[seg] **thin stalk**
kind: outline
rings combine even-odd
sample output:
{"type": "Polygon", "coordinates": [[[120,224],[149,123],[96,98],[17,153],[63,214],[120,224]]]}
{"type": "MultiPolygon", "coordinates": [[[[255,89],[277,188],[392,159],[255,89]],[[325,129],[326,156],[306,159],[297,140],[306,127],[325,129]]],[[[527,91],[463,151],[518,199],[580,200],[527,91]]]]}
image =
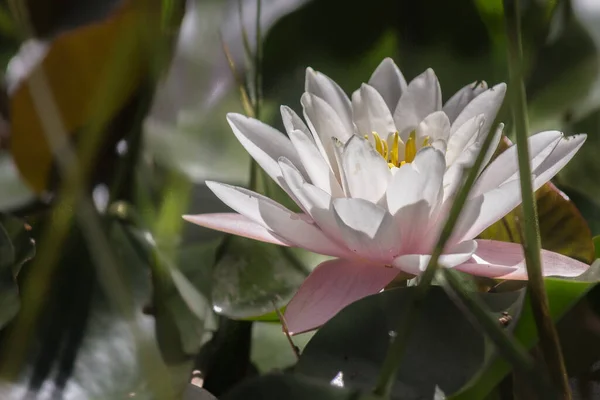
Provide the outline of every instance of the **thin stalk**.
{"type": "Polygon", "coordinates": [[[283,331],[290,346],[297,360],[299,360],[300,356],[300,351],[298,347],[294,343],[289,332],[285,318],[277,306],[275,300],[271,300],[276,314],[282,326],[283,331]]]}
{"type": "Polygon", "coordinates": [[[511,338],[498,322],[490,313],[476,296],[474,292],[466,290],[456,271],[452,269],[444,269],[441,271],[443,277],[442,286],[451,299],[461,308],[465,311],[466,315],[470,317],[476,326],[478,325],[483,332],[490,338],[503,357],[513,365],[528,378],[528,383],[542,395],[544,399],[556,399],[556,394],[546,376],[537,369],[534,360],[520,343],[511,338]]]}
{"type": "MultiPolygon", "coordinates": [[[[242,42],[244,49],[244,54],[245,66],[247,70],[246,76],[250,76],[255,73],[253,65],[252,65],[254,58],[251,48],[249,39],[245,25],[243,17],[243,9],[242,0],[238,0],[238,22],[240,27],[242,42]]],[[[257,93],[253,91],[249,94],[253,104],[256,100],[257,93]]]]}
{"type": "Polygon", "coordinates": [[[261,19],[261,0],[256,0],[257,3],[256,8],[256,49],[255,54],[254,77],[254,83],[255,99],[254,110],[255,118],[260,119],[260,115],[262,98],[262,44],[261,19]]]}
{"type": "Polygon", "coordinates": [[[504,0],[504,11],[506,28],[508,53],[508,64],[512,96],[511,107],[515,126],[521,190],[522,196],[523,222],[523,248],[525,256],[528,279],[527,287],[530,295],[533,314],[540,340],[540,345],[551,379],[559,387],[563,399],[571,399],[571,393],[562,353],[557,333],[549,313],[549,309],[543,277],[540,252],[541,246],[535,196],[533,190],[528,143],[528,120],[526,98],[523,76],[523,55],[521,35],[520,0],[504,0]]]}
{"type": "Polygon", "coordinates": [[[424,300],[429,290],[438,267],[438,261],[450,237],[471,189],[480,171],[487,152],[494,140],[494,134],[491,129],[487,134],[475,162],[468,172],[465,182],[457,194],[446,221],[426,269],[422,275],[405,313],[399,322],[396,331],[396,335],[386,354],[376,386],[373,392],[376,395],[386,398],[390,395],[397,372],[400,366],[409,335],[419,315],[424,300]]]}

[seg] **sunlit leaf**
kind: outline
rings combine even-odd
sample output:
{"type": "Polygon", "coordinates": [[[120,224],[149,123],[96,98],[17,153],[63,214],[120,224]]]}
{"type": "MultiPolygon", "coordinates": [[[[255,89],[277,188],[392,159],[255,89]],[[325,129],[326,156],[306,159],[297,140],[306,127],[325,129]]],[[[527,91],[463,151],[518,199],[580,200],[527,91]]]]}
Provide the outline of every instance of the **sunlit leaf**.
{"type": "MultiPolygon", "coordinates": [[[[536,192],[536,197],[542,248],[552,251],[589,263],[595,259],[591,233],[586,221],[571,200],[553,184],[547,183],[536,192]]],[[[510,242],[521,243],[521,237],[519,221],[522,220],[522,206],[518,207],[499,221],[492,225],[480,234],[480,238],[510,242]]],[[[511,144],[506,138],[501,144],[496,154],[500,153],[511,144]]]]}

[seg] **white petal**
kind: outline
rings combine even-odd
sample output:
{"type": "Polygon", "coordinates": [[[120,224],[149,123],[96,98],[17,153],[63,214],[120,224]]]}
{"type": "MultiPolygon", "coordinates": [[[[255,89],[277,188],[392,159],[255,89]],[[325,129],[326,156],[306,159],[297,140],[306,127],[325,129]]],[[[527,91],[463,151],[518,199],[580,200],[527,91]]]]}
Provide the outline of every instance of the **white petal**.
{"type": "Polygon", "coordinates": [[[400,70],[391,58],[385,58],[379,65],[373,73],[368,83],[380,93],[388,107],[391,113],[394,111],[402,94],[406,90],[407,86],[406,80],[400,70]]]}
{"type": "Polygon", "coordinates": [[[456,242],[473,239],[484,230],[502,218],[521,203],[520,180],[513,180],[483,194],[467,201],[462,212],[466,218],[461,218],[454,231],[453,236],[456,242]],[[476,216],[475,219],[470,220],[466,216],[476,216]]]}
{"type": "Polygon", "coordinates": [[[324,191],[311,184],[306,183],[301,175],[287,159],[280,159],[280,165],[284,178],[295,196],[302,204],[303,208],[307,211],[317,225],[334,241],[341,243],[341,234],[336,220],[334,214],[331,196],[324,191]]]}
{"type": "Polygon", "coordinates": [[[423,200],[422,192],[419,190],[423,183],[420,175],[411,163],[406,163],[396,170],[387,188],[386,196],[387,208],[391,214],[396,214],[398,210],[408,205],[417,203],[423,200]]]}
{"type": "Polygon", "coordinates": [[[447,115],[450,121],[453,122],[464,108],[476,97],[483,92],[488,89],[487,83],[483,80],[478,82],[474,82],[467,85],[462,88],[451,97],[444,105],[442,109],[447,115]]]}
{"type": "Polygon", "coordinates": [[[330,105],[322,99],[310,93],[304,93],[301,99],[305,118],[313,134],[317,146],[333,170],[334,174],[338,175],[337,166],[335,162],[335,156],[331,139],[333,137],[344,143],[353,135],[352,131],[348,131],[344,126],[339,116],[335,113],[330,105]]]}
{"type": "Polygon", "coordinates": [[[431,147],[420,149],[413,163],[403,165],[395,174],[388,188],[386,200],[388,208],[393,215],[395,222],[400,229],[402,237],[402,251],[410,253],[429,250],[423,247],[425,236],[431,224],[435,222],[442,196],[442,184],[445,168],[444,156],[441,152],[431,147]]]}
{"type": "Polygon", "coordinates": [[[358,136],[353,136],[345,145],[342,156],[342,164],[349,191],[352,197],[365,199],[375,203],[381,199],[385,193],[391,176],[389,168],[386,161],[375,150],[368,141],[358,136]]]}
{"type": "Polygon", "coordinates": [[[410,132],[416,129],[421,121],[428,115],[436,111],[441,110],[441,89],[437,78],[432,69],[428,69],[411,81],[406,90],[400,99],[396,107],[393,115],[396,127],[403,141],[406,141],[410,132]]]}
{"type": "Polygon", "coordinates": [[[369,135],[373,132],[377,133],[382,137],[387,137],[389,133],[394,133],[396,129],[392,115],[384,100],[377,90],[367,84],[362,84],[360,89],[354,92],[352,96],[353,115],[353,119],[358,131],[359,135],[369,135]]]}
{"type": "Polygon", "coordinates": [[[398,254],[400,247],[400,235],[393,218],[386,210],[366,200],[352,198],[340,198],[333,201],[336,219],[346,246],[360,257],[373,262],[378,261],[387,264],[398,254]]]}
{"type": "Polygon", "coordinates": [[[351,132],[353,131],[352,120],[352,114],[351,103],[347,96],[337,83],[324,74],[314,70],[310,67],[306,69],[305,90],[306,92],[314,94],[328,103],[337,114],[345,128],[346,131],[351,132]]]}
{"type": "MultiPolygon", "coordinates": [[[[494,137],[486,154],[482,164],[481,171],[486,167],[493,156],[499,144],[503,134],[504,124],[500,123],[497,127],[494,133],[494,137]]],[[[485,136],[478,140],[482,146],[485,139],[485,136]]]]}
{"type": "MultiPolygon", "coordinates": [[[[279,166],[277,162],[278,158],[282,156],[287,158],[296,165],[300,166],[302,165],[296,151],[288,138],[281,132],[255,119],[249,118],[239,114],[229,113],[227,116],[227,120],[238,140],[246,150],[271,178],[278,182],[281,175],[279,166]]],[[[300,172],[305,173],[302,167],[300,172]]]]}
{"type": "Polygon", "coordinates": [[[455,195],[464,179],[465,164],[454,163],[449,166],[444,175],[443,182],[443,198],[442,202],[445,203],[455,195]]]}
{"type": "Polygon", "coordinates": [[[535,175],[534,184],[534,190],[535,190],[555,176],[571,159],[581,147],[587,138],[587,135],[583,134],[576,135],[562,138],[552,152],[538,167],[533,170],[533,174],[535,175]]]}
{"type": "Polygon", "coordinates": [[[338,180],[341,184],[344,194],[346,197],[350,196],[350,192],[348,187],[348,183],[345,172],[343,168],[343,155],[344,144],[336,138],[331,138],[332,146],[338,171],[338,175],[337,176],[338,180]]]}
{"type": "Polygon", "coordinates": [[[232,186],[220,183],[207,181],[207,186],[227,205],[239,213],[260,224],[274,233],[278,237],[294,245],[316,253],[338,257],[348,257],[350,253],[329,238],[316,226],[309,221],[301,214],[297,214],[268,198],[244,188],[232,186]]]}
{"type": "Polygon", "coordinates": [[[314,143],[314,139],[309,129],[301,118],[297,114],[294,110],[287,106],[281,106],[280,111],[282,118],[283,123],[285,128],[289,135],[293,130],[299,130],[306,134],[314,143]]]}
{"type": "MultiPolygon", "coordinates": [[[[518,167],[517,146],[513,145],[497,157],[481,174],[477,180],[470,194],[470,197],[475,197],[495,188],[504,183],[518,178],[518,167]]],[[[546,131],[534,135],[528,138],[528,144],[532,171],[536,170],[541,163],[549,156],[563,137],[562,133],[555,131],[546,131]]]]}
{"type": "MultiPolygon", "coordinates": [[[[438,265],[447,268],[451,268],[461,264],[468,260],[477,248],[477,242],[473,241],[468,241],[455,245],[439,257],[438,265]]],[[[424,272],[431,258],[431,254],[407,254],[397,257],[392,264],[393,266],[400,269],[405,272],[415,275],[419,275],[424,272]]]]}
{"type": "Polygon", "coordinates": [[[467,121],[475,116],[482,114],[485,116],[485,122],[481,129],[482,134],[485,135],[489,132],[495,120],[497,114],[502,104],[506,91],[506,84],[502,83],[493,87],[482,93],[474,99],[465,107],[452,124],[452,133],[454,132],[467,121]]]}
{"type": "Polygon", "coordinates": [[[464,150],[474,144],[483,126],[485,117],[482,113],[469,119],[451,134],[448,141],[446,156],[446,161],[448,165],[453,165],[462,154],[464,150]]]}
{"type": "Polygon", "coordinates": [[[441,198],[442,192],[441,192],[444,173],[446,169],[446,165],[443,153],[432,147],[427,147],[420,150],[412,163],[413,168],[417,170],[422,179],[422,183],[420,189],[423,199],[432,207],[436,207],[441,198]]]}
{"type": "Polygon", "coordinates": [[[422,122],[421,120],[416,130],[416,138],[419,143],[428,136],[430,143],[440,140],[447,142],[450,134],[450,122],[446,114],[441,111],[437,111],[427,116],[422,122]]]}
{"type": "Polygon", "coordinates": [[[432,147],[427,147],[420,150],[417,154],[414,161],[409,164],[405,164],[397,170],[390,183],[387,192],[386,200],[389,211],[394,214],[401,208],[407,205],[414,204],[423,200],[431,207],[435,208],[441,199],[442,191],[442,182],[446,166],[443,154],[432,147]]]}
{"type": "Polygon", "coordinates": [[[308,176],[313,184],[335,197],[339,197],[343,196],[343,191],[335,177],[327,161],[323,157],[312,140],[300,130],[292,130],[289,134],[292,142],[295,147],[308,176]]]}

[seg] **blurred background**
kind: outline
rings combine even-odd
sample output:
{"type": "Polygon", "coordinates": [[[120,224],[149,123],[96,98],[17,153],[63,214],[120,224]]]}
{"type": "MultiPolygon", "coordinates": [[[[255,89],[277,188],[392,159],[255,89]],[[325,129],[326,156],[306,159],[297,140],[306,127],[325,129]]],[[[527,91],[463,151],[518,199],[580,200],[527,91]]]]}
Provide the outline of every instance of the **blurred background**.
{"type": "MultiPolygon", "coordinates": [[[[227,210],[204,185],[205,179],[247,185],[251,161],[228,127],[224,114],[243,111],[238,81],[257,77],[253,56],[262,48],[260,75],[262,86],[261,120],[282,129],[278,106],[285,104],[299,112],[307,66],[329,75],[349,94],[365,81],[384,57],[392,57],[409,80],[431,66],[439,78],[445,100],[467,83],[484,79],[489,85],[508,80],[502,2],[494,0],[369,0],[261,0],[259,15],[256,0],[169,0],[146,2],[139,0],[1,0],[0,5],[0,60],[5,74],[0,96],[0,313],[0,398],[85,399],[172,398],[172,387],[192,399],[203,399],[188,382],[195,381],[217,396],[247,377],[293,365],[295,358],[272,309],[283,307],[308,273],[323,257],[232,238],[185,223],[180,215],[227,210]],[[44,115],[58,115],[69,141],[47,139],[42,122],[44,115]],[[35,89],[52,93],[56,102],[36,100],[35,89]]],[[[554,181],[579,209],[593,236],[600,234],[600,2],[596,0],[523,0],[522,6],[528,101],[532,133],[548,129],[588,134],[586,145],[554,181]]],[[[600,351],[591,351],[598,339],[597,296],[593,293],[575,313],[562,335],[578,342],[565,350],[572,375],[593,380],[600,351]]],[[[512,134],[509,109],[500,110],[509,138],[512,134]]],[[[301,348],[312,334],[294,338],[301,348]]],[[[564,229],[559,221],[553,229],[564,229]]]]}

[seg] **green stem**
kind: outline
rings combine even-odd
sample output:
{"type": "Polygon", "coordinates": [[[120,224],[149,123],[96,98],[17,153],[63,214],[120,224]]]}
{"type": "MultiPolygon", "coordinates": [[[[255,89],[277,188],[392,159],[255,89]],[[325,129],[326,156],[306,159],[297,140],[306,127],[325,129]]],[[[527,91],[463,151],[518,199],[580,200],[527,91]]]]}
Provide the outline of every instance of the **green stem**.
{"type": "Polygon", "coordinates": [[[525,256],[528,279],[528,288],[531,299],[531,304],[535,322],[540,339],[540,345],[551,379],[559,388],[564,399],[571,399],[571,394],[558,336],[550,315],[543,277],[540,252],[541,244],[535,198],[533,190],[528,143],[528,120],[526,98],[523,76],[520,6],[519,0],[504,0],[504,9],[506,27],[508,51],[508,63],[512,96],[511,105],[515,127],[522,198],[523,218],[523,248],[525,256]]]}
{"type": "Polygon", "coordinates": [[[261,22],[260,24],[261,16],[261,0],[256,0],[257,4],[256,9],[256,44],[255,57],[254,80],[254,88],[255,96],[254,113],[256,119],[260,119],[260,115],[262,98],[262,41],[261,22]]]}
{"type": "Polygon", "coordinates": [[[398,370],[400,366],[405,347],[411,331],[418,316],[424,300],[428,292],[438,267],[438,261],[450,237],[471,189],[480,171],[487,152],[494,140],[494,134],[489,130],[474,164],[469,170],[464,184],[457,194],[437,243],[432,253],[431,258],[407,307],[407,311],[401,319],[396,330],[396,335],[388,350],[373,394],[384,397],[389,397],[398,370]]]}

